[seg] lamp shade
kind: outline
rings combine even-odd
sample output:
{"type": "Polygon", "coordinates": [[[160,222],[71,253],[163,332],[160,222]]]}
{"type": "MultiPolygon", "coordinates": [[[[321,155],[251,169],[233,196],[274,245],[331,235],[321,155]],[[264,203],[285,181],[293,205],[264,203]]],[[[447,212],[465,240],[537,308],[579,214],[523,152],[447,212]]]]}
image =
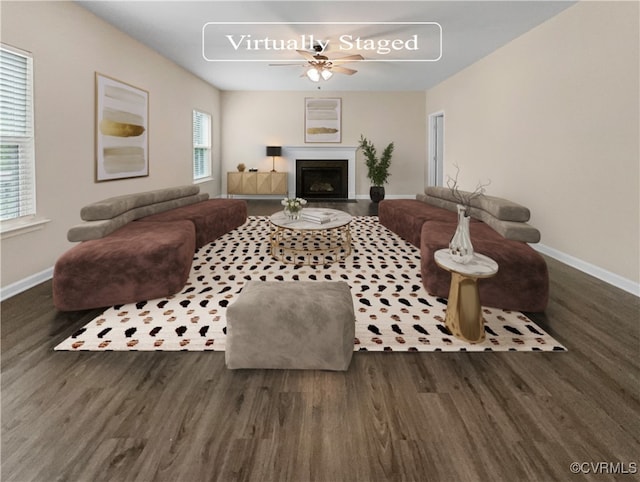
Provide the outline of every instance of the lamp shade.
{"type": "Polygon", "coordinates": [[[307,77],[312,81],[317,83],[320,79],[320,73],[315,67],[311,67],[313,68],[308,69],[306,73],[307,77]]]}
{"type": "Polygon", "coordinates": [[[267,146],[266,149],[266,155],[269,156],[281,156],[281,150],[282,150],[281,146],[267,146]]]}

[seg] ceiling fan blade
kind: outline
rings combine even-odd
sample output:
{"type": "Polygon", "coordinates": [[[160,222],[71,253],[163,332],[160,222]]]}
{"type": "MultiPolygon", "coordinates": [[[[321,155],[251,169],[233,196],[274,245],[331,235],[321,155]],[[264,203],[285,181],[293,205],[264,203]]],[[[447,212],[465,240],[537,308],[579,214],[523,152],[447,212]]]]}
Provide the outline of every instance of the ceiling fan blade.
{"type": "Polygon", "coordinates": [[[304,66],[303,64],[295,63],[270,63],[269,66],[304,66]]]}
{"type": "Polygon", "coordinates": [[[356,55],[352,55],[335,59],[330,60],[334,63],[338,62],[342,63],[343,62],[348,62],[360,60],[364,60],[363,56],[359,54],[354,54],[356,55]]]}
{"type": "Polygon", "coordinates": [[[333,72],[342,73],[342,74],[351,75],[356,74],[357,70],[339,66],[332,66],[330,70],[333,72]]]}
{"type": "Polygon", "coordinates": [[[306,59],[310,61],[314,61],[317,59],[312,54],[304,50],[295,50],[306,59]]]}

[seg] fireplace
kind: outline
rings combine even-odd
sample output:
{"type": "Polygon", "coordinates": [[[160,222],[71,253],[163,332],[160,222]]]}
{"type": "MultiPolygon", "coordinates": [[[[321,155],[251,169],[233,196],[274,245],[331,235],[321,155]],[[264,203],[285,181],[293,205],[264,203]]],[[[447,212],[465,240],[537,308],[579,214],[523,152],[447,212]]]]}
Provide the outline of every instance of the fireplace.
{"type": "Polygon", "coordinates": [[[344,199],[348,198],[348,159],[328,159],[324,160],[316,159],[296,159],[296,197],[322,200],[344,199]]]}
{"type": "MultiPolygon", "coordinates": [[[[311,146],[306,145],[302,146],[283,146],[283,156],[287,162],[288,182],[288,191],[290,196],[294,196],[297,191],[297,160],[329,160],[333,161],[337,160],[342,161],[347,160],[347,200],[356,199],[356,190],[355,186],[356,174],[356,156],[357,146],[336,145],[311,146]]],[[[323,198],[330,200],[332,198],[323,198]]]]}

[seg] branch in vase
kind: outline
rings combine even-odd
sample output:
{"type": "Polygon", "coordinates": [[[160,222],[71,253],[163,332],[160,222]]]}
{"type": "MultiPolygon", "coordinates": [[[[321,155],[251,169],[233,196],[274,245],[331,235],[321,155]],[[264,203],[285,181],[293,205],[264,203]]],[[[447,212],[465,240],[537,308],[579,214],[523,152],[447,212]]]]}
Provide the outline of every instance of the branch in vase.
{"type": "Polygon", "coordinates": [[[458,183],[458,180],[460,169],[458,165],[454,164],[456,171],[455,177],[448,176],[447,185],[451,191],[453,196],[459,204],[465,207],[465,216],[470,214],[471,201],[485,193],[485,187],[491,184],[490,180],[486,183],[478,182],[474,191],[472,192],[460,191],[458,183]]]}

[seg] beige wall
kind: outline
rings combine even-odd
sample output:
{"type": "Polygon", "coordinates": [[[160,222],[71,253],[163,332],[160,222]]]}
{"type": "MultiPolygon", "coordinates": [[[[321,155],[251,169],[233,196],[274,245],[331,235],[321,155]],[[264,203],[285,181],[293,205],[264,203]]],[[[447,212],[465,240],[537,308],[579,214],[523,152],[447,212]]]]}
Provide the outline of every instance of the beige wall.
{"type": "MultiPolygon", "coordinates": [[[[220,146],[219,91],[99,19],[84,9],[71,2],[10,2],[2,1],[1,41],[31,52],[34,58],[34,80],[38,213],[51,220],[42,230],[2,239],[2,288],[52,267],[58,256],[72,245],[66,241],[66,233],[69,227],[80,222],[79,211],[82,205],[111,196],[191,183],[192,109],[197,108],[212,114],[214,126],[214,145],[220,146]],[[144,178],[94,183],[94,76],[96,71],[149,91],[149,147],[150,175],[144,178]]],[[[213,152],[216,181],[202,184],[200,189],[213,195],[219,195],[219,148],[213,152]]]]}
{"type": "MultiPolygon", "coordinates": [[[[238,163],[243,162],[249,168],[254,167],[260,170],[271,170],[272,160],[265,155],[265,145],[304,146],[304,97],[340,97],[342,101],[342,121],[343,135],[341,145],[356,146],[361,134],[370,139],[380,152],[393,140],[395,148],[392,160],[390,183],[385,187],[388,196],[414,194],[423,189],[426,156],[425,92],[268,92],[224,91],[222,95],[222,115],[224,120],[222,130],[222,171],[235,170],[238,163]]],[[[362,155],[358,153],[356,169],[356,195],[368,197],[370,184],[366,176],[366,169],[362,155]]],[[[276,169],[283,172],[286,168],[282,158],[276,169]]],[[[222,189],[226,193],[226,178],[223,174],[222,189]]],[[[325,144],[331,146],[339,144],[325,144]]]]}
{"type": "Polygon", "coordinates": [[[635,2],[582,2],[570,8],[427,92],[427,113],[445,111],[445,174],[451,174],[453,163],[460,165],[462,186],[472,189],[478,180],[492,180],[487,193],[517,201],[532,208],[532,223],[541,230],[543,244],[554,252],[574,258],[637,284],[640,280],[639,121],[639,63],[638,32],[639,4],[635,2]]]}

